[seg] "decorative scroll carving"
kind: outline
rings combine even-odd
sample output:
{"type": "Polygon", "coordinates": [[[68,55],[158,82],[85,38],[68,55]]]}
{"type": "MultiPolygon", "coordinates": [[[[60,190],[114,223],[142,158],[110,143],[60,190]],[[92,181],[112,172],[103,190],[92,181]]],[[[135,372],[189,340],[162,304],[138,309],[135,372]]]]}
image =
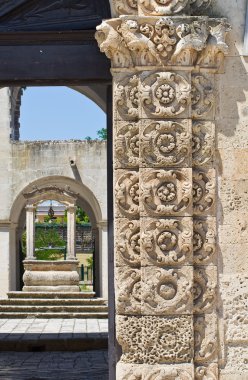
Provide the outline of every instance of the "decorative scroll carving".
{"type": "Polygon", "coordinates": [[[153,267],[142,268],[142,315],[148,314],[147,315],[153,314],[158,315],[165,315],[187,314],[192,312],[192,307],[193,303],[192,297],[193,275],[193,271],[192,267],[183,267],[180,269],[164,269],[153,267]]]}
{"type": "Polygon", "coordinates": [[[118,15],[132,15],[137,13],[138,11],[138,0],[113,0],[114,7],[118,15]]]}
{"type": "Polygon", "coordinates": [[[125,76],[118,80],[114,88],[115,98],[114,96],[115,117],[116,119],[131,120],[137,120],[139,113],[139,78],[136,74],[132,76],[125,76]]]}
{"type": "Polygon", "coordinates": [[[142,253],[142,264],[145,265],[152,265],[151,264],[160,266],[171,265],[186,264],[192,263],[192,221],[188,218],[179,218],[177,219],[161,219],[157,220],[151,219],[142,219],[141,223],[142,229],[141,241],[142,253]]]}
{"type": "Polygon", "coordinates": [[[131,171],[117,170],[116,173],[115,197],[116,201],[116,216],[121,217],[137,218],[139,215],[139,174],[135,171],[131,171]]]}
{"type": "Polygon", "coordinates": [[[142,203],[141,208],[141,213],[145,216],[183,215],[187,215],[192,213],[192,192],[191,169],[172,170],[156,170],[142,169],[141,176],[141,199],[142,203]]]}
{"type": "Polygon", "coordinates": [[[188,121],[180,121],[180,123],[175,121],[149,121],[143,121],[142,132],[140,139],[141,165],[145,167],[168,167],[178,166],[186,167],[191,165],[191,126],[188,121]]]}
{"type": "Polygon", "coordinates": [[[160,16],[167,15],[172,15],[178,13],[182,11],[188,6],[189,0],[139,0],[140,7],[140,11],[145,15],[153,15],[157,16],[162,15],[160,16]]]}
{"type": "Polygon", "coordinates": [[[192,113],[192,117],[196,119],[213,118],[213,114],[210,114],[210,112],[213,108],[215,101],[215,96],[213,86],[209,79],[201,74],[192,74],[192,86],[191,93],[192,113]]]}
{"type": "MultiPolygon", "coordinates": [[[[168,65],[189,66],[197,64],[203,67],[209,67],[217,69],[222,65],[223,57],[228,53],[228,47],[225,41],[226,35],[230,29],[230,26],[225,19],[210,19],[207,17],[200,17],[192,19],[185,19],[185,23],[181,18],[173,19],[168,17],[152,18],[127,16],[122,18],[105,21],[98,27],[96,37],[101,51],[105,53],[112,61],[113,68],[129,68],[133,66],[155,66],[159,67],[168,65]]],[[[144,0],[142,8],[145,4],[152,3],[164,2],[164,0],[144,0]]],[[[181,5],[187,0],[168,0],[167,3],[171,5],[174,1],[181,5]]],[[[167,5],[162,4],[161,9],[167,5]]]]}
{"type": "Polygon", "coordinates": [[[214,159],[215,151],[215,125],[211,122],[202,122],[198,121],[193,123],[193,130],[192,135],[193,143],[192,147],[193,159],[193,166],[198,167],[208,167],[212,165],[214,159]]]}
{"type": "Polygon", "coordinates": [[[139,267],[141,262],[140,255],[140,221],[138,220],[118,219],[116,222],[116,233],[117,237],[115,245],[116,259],[116,266],[128,265],[132,267],[139,267]]]}
{"type": "Polygon", "coordinates": [[[217,274],[216,267],[212,266],[202,268],[195,268],[194,271],[194,312],[199,314],[208,312],[212,312],[215,306],[216,298],[217,274]]]}
{"type": "Polygon", "coordinates": [[[195,348],[195,355],[194,360],[197,364],[201,364],[205,363],[210,362],[217,359],[218,354],[217,331],[217,318],[216,314],[207,314],[203,316],[194,316],[194,326],[195,348]]]}
{"type": "Polygon", "coordinates": [[[120,380],[193,380],[193,375],[192,366],[189,364],[179,364],[171,366],[172,365],[162,365],[156,366],[146,365],[128,364],[118,363],[117,368],[117,379],[120,380]]]}
{"type": "Polygon", "coordinates": [[[191,12],[191,14],[197,15],[198,14],[203,14],[204,11],[212,4],[212,0],[190,0],[191,12]]]}
{"type": "Polygon", "coordinates": [[[149,117],[174,117],[181,114],[188,109],[188,105],[190,100],[190,96],[191,86],[185,78],[177,73],[167,72],[158,72],[148,76],[143,82],[141,86],[141,100],[145,115],[149,117]]]}
{"type": "Polygon", "coordinates": [[[214,215],[215,209],[216,188],[215,187],[215,169],[211,169],[207,171],[193,171],[193,205],[195,215],[214,215]]]}
{"type": "Polygon", "coordinates": [[[215,218],[210,217],[206,219],[194,219],[193,230],[194,230],[193,239],[194,263],[200,265],[204,265],[215,262],[216,242],[216,222],[215,218]]]}
{"type": "Polygon", "coordinates": [[[193,342],[192,319],[190,316],[167,317],[164,318],[152,316],[134,317],[117,316],[117,339],[122,348],[121,363],[128,363],[161,364],[172,362],[177,363],[184,363],[191,362],[193,354],[193,342]]]}
{"type": "Polygon", "coordinates": [[[218,370],[218,364],[214,363],[212,363],[211,365],[205,366],[196,367],[195,372],[195,379],[198,380],[217,380],[219,379],[218,370]]]}
{"type": "Polygon", "coordinates": [[[120,168],[132,168],[139,167],[139,123],[134,123],[118,122],[117,127],[116,134],[114,144],[115,150],[114,148],[115,167],[120,168]]]}
{"type": "Polygon", "coordinates": [[[136,269],[131,269],[127,267],[121,267],[116,269],[116,286],[117,284],[116,291],[116,309],[118,314],[136,314],[134,315],[140,314],[141,308],[141,277],[140,270],[136,269]]]}

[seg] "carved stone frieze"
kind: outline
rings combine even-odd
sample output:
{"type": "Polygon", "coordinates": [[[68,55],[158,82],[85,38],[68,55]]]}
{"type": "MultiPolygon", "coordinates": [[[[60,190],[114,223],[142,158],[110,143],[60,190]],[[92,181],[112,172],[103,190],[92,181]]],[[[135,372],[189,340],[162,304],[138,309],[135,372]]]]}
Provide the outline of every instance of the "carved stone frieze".
{"type": "Polygon", "coordinates": [[[193,203],[194,215],[204,216],[205,215],[215,215],[216,188],[216,184],[215,171],[214,169],[210,169],[206,171],[193,170],[193,203]]]}
{"type": "Polygon", "coordinates": [[[216,262],[216,218],[209,217],[205,219],[194,219],[193,228],[193,244],[194,260],[194,264],[199,265],[204,265],[216,262]]]}
{"type": "Polygon", "coordinates": [[[194,312],[197,314],[208,313],[212,313],[216,306],[216,298],[217,276],[217,268],[214,266],[210,266],[199,268],[195,267],[194,270],[194,312]]]}
{"type": "Polygon", "coordinates": [[[139,269],[132,269],[128,267],[120,267],[116,269],[115,274],[116,296],[116,309],[117,313],[125,315],[129,314],[134,315],[140,314],[141,310],[141,274],[139,269]]]}
{"type": "Polygon", "coordinates": [[[193,380],[194,376],[193,375],[193,369],[191,364],[179,364],[171,366],[172,365],[158,365],[158,366],[130,364],[118,363],[117,368],[117,379],[120,380],[193,380]]]}
{"type": "Polygon", "coordinates": [[[139,217],[139,173],[136,171],[126,171],[120,169],[115,171],[115,178],[116,182],[115,187],[115,211],[116,217],[127,217],[133,219],[139,217]]]}
{"type": "Polygon", "coordinates": [[[177,216],[192,215],[192,174],[191,169],[169,170],[157,170],[141,169],[141,174],[140,178],[141,184],[141,215],[146,216],[153,216],[157,217],[170,216],[177,216]]]}
{"type": "MultiPolygon", "coordinates": [[[[104,22],[97,27],[96,37],[101,51],[105,53],[112,61],[113,68],[130,68],[134,66],[155,66],[159,67],[175,65],[180,66],[191,66],[198,65],[204,67],[210,67],[216,70],[222,65],[223,59],[228,52],[228,47],[225,41],[227,32],[231,29],[226,19],[210,19],[207,17],[178,18],[162,17],[143,17],[127,16],[117,19],[112,19],[104,22]]],[[[140,8],[145,9],[154,9],[161,10],[157,13],[164,13],[165,8],[187,5],[188,0],[140,0],[140,8]]],[[[200,0],[196,0],[194,3],[199,4],[200,0]]]]}
{"type": "Polygon", "coordinates": [[[139,267],[141,263],[140,250],[140,220],[130,220],[121,218],[115,221],[115,260],[116,266],[120,266],[127,265],[131,267],[139,267]]]}
{"type": "Polygon", "coordinates": [[[204,75],[198,73],[194,73],[192,76],[191,100],[192,108],[192,117],[195,119],[213,119],[213,115],[215,100],[215,95],[213,85],[209,78],[204,75]]]}
{"type": "Polygon", "coordinates": [[[139,0],[139,13],[148,16],[154,15],[157,16],[164,16],[171,15],[179,13],[183,11],[187,8],[189,7],[189,0],[139,0]]]}
{"type": "Polygon", "coordinates": [[[191,316],[166,317],[146,316],[139,317],[131,316],[117,316],[116,320],[117,324],[117,339],[122,349],[121,363],[165,364],[171,362],[178,363],[191,363],[193,356],[193,325],[191,316]]]}
{"type": "Polygon", "coordinates": [[[200,364],[217,361],[218,356],[217,327],[217,317],[215,313],[211,314],[207,314],[200,316],[194,316],[194,327],[195,349],[195,355],[194,359],[195,363],[200,364]]]}
{"type": "Polygon", "coordinates": [[[119,75],[115,77],[114,86],[114,118],[117,120],[122,120],[133,121],[137,120],[139,116],[140,111],[139,103],[140,105],[139,86],[139,79],[138,75],[119,75]]]}
{"type": "Polygon", "coordinates": [[[114,147],[114,166],[117,168],[139,168],[139,123],[129,123],[121,121],[117,123],[117,127],[115,132],[114,147]]]}
{"type": "Polygon", "coordinates": [[[198,380],[218,380],[219,378],[218,364],[216,363],[212,363],[206,366],[200,366],[195,368],[195,379],[198,380]]]}
{"type": "Polygon", "coordinates": [[[192,134],[192,138],[193,142],[192,146],[193,162],[193,167],[206,168],[213,166],[213,164],[215,153],[215,125],[211,122],[196,121],[193,123],[192,134]]]}
{"type": "Polygon", "coordinates": [[[144,78],[141,85],[141,93],[142,115],[144,117],[156,118],[173,117],[180,115],[180,117],[187,116],[189,115],[189,106],[191,94],[191,89],[190,78],[185,76],[185,74],[172,72],[156,72],[144,78]]]}
{"type": "Polygon", "coordinates": [[[141,223],[141,241],[142,263],[143,266],[150,265],[164,266],[188,264],[192,264],[192,253],[193,249],[192,244],[192,221],[190,218],[156,219],[142,218],[141,223]]]}
{"type": "Polygon", "coordinates": [[[191,123],[187,120],[178,122],[176,121],[157,121],[147,120],[142,122],[142,131],[140,139],[140,157],[141,165],[145,167],[186,167],[191,166],[191,140],[192,136],[191,129],[191,123]]]}
{"type": "Polygon", "coordinates": [[[192,313],[193,301],[192,293],[193,283],[193,268],[184,266],[180,269],[165,269],[154,267],[150,267],[142,268],[142,315],[148,315],[152,314],[157,315],[167,315],[188,314],[192,313]]]}

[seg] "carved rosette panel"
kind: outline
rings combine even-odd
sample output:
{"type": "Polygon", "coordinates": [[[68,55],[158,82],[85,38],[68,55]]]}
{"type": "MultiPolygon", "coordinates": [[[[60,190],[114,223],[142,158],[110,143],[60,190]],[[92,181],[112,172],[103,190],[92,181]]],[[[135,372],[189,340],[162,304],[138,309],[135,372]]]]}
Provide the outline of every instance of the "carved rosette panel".
{"type": "Polygon", "coordinates": [[[122,219],[116,219],[116,228],[115,251],[115,260],[116,266],[122,266],[127,265],[131,267],[138,267],[141,265],[140,246],[140,221],[136,220],[122,219]]]}
{"type": "Polygon", "coordinates": [[[193,228],[193,244],[194,260],[194,264],[199,265],[204,265],[212,263],[216,263],[216,218],[209,217],[205,219],[194,219],[193,228]]]}
{"type": "Polygon", "coordinates": [[[191,93],[192,115],[193,119],[213,119],[213,115],[215,100],[215,95],[213,85],[211,80],[205,76],[201,74],[197,73],[198,74],[192,74],[192,86],[191,93]]]}
{"type": "Polygon", "coordinates": [[[120,74],[119,76],[116,76],[114,83],[114,116],[116,120],[137,121],[140,111],[139,82],[139,78],[137,74],[130,76],[120,74]]]}
{"type": "Polygon", "coordinates": [[[207,171],[203,171],[193,170],[193,203],[194,215],[204,216],[205,215],[215,215],[215,210],[216,190],[216,186],[215,169],[210,169],[207,171]]]}
{"type": "Polygon", "coordinates": [[[217,318],[216,314],[207,314],[203,315],[194,317],[194,323],[195,355],[194,360],[198,365],[210,362],[217,361],[218,357],[217,326],[217,318]]]}
{"type": "Polygon", "coordinates": [[[122,348],[121,363],[157,364],[174,363],[191,363],[193,356],[193,347],[194,343],[193,332],[193,324],[191,316],[164,317],[148,316],[137,317],[117,316],[117,339],[122,348]]]}
{"type": "Polygon", "coordinates": [[[142,218],[141,223],[141,240],[142,262],[143,266],[155,265],[160,266],[170,266],[186,264],[192,264],[192,254],[193,250],[192,239],[192,220],[189,218],[158,219],[142,218]]]}
{"type": "Polygon", "coordinates": [[[217,363],[213,363],[207,366],[200,366],[195,368],[195,379],[198,380],[218,380],[219,378],[219,374],[218,365],[217,363]]]}
{"type": "Polygon", "coordinates": [[[116,131],[115,135],[114,148],[114,166],[117,168],[134,168],[139,167],[139,123],[134,123],[118,122],[116,131]]]}
{"type": "Polygon", "coordinates": [[[116,217],[126,217],[135,219],[139,217],[139,173],[136,171],[116,170],[115,175],[116,180],[115,189],[115,213],[116,217]]]}
{"type": "Polygon", "coordinates": [[[215,153],[215,125],[211,122],[196,121],[193,123],[192,140],[193,166],[201,168],[202,167],[207,168],[213,166],[213,164],[215,153]]]}
{"type": "Polygon", "coordinates": [[[189,114],[189,108],[191,89],[190,78],[174,72],[158,72],[148,76],[142,81],[141,90],[142,113],[143,117],[160,118],[177,117],[178,115],[187,117],[189,114]]]}
{"type": "Polygon", "coordinates": [[[132,269],[128,267],[120,267],[116,269],[115,273],[116,283],[116,309],[117,313],[125,315],[129,314],[134,315],[140,314],[141,310],[141,273],[139,269],[132,269]]]}
{"type": "Polygon", "coordinates": [[[177,216],[192,215],[192,184],[191,169],[171,170],[157,170],[141,169],[141,216],[153,216],[157,217],[170,216],[177,216]]]}
{"type": "Polygon", "coordinates": [[[154,121],[146,120],[148,121],[143,121],[141,137],[140,138],[140,157],[141,165],[145,167],[187,167],[191,166],[191,141],[192,137],[191,128],[191,122],[187,121],[188,120],[178,122],[174,121],[154,121]]]}
{"type": "Polygon", "coordinates": [[[148,16],[154,15],[155,16],[162,16],[173,15],[181,12],[185,10],[189,5],[189,0],[139,0],[139,13],[148,16]]]}
{"type": "Polygon", "coordinates": [[[188,314],[192,313],[193,299],[192,300],[193,286],[193,267],[183,267],[180,269],[165,269],[154,267],[150,267],[142,268],[142,315],[167,315],[188,314]]]}
{"type": "Polygon", "coordinates": [[[194,313],[198,314],[207,313],[212,313],[215,309],[216,305],[216,301],[217,275],[217,268],[214,266],[209,266],[204,268],[196,267],[194,269],[194,313]]]}
{"type": "Polygon", "coordinates": [[[144,365],[128,364],[118,363],[117,368],[117,379],[120,380],[162,380],[160,379],[167,380],[193,380],[194,377],[191,365],[185,364],[178,364],[173,366],[169,365],[144,365]]]}

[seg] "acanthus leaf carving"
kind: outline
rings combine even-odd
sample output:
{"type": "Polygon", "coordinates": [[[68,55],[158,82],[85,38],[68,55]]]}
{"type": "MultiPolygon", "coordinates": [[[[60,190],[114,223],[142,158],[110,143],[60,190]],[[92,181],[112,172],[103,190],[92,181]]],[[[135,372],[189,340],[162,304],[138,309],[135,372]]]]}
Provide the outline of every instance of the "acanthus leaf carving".
{"type": "Polygon", "coordinates": [[[210,169],[207,171],[201,171],[193,170],[193,203],[194,215],[200,215],[198,216],[209,215],[214,215],[215,209],[216,192],[215,175],[215,169],[210,169]]]}
{"type": "Polygon", "coordinates": [[[132,314],[138,315],[141,311],[141,274],[139,269],[131,269],[128,267],[120,267],[116,269],[115,277],[116,291],[116,309],[117,313],[125,315],[132,314]]]}
{"type": "Polygon", "coordinates": [[[192,84],[191,95],[192,113],[192,117],[195,119],[213,118],[213,113],[210,113],[214,106],[215,100],[215,95],[214,91],[213,86],[210,80],[201,74],[192,74],[192,84]]]}
{"type": "Polygon", "coordinates": [[[141,96],[142,110],[146,116],[161,118],[168,117],[174,117],[181,114],[189,109],[190,96],[191,92],[191,85],[183,76],[172,72],[157,72],[145,78],[142,83],[141,88],[141,96]]]}
{"type": "Polygon", "coordinates": [[[192,222],[187,218],[174,219],[161,219],[157,220],[147,219],[142,219],[141,224],[141,236],[142,258],[142,266],[153,264],[158,266],[175,265],[189,264],[192,263],[192,222]]]}
{"type": "Polygon", "coordinates": [[[115,109],[115,115],[116,119],[120,119],[136,121],[139,116],[140,101],[139,90],[139,78],[136,74],[132,76],[126,76],[120,78],[116,81],[114,89],[115,95],[115,101],[114,105],[115,109]]]}
{"type": "Polygon", "coordinates": [[[203,167],[206,168],[212,166],[213,164],[215,152],[215,125],[211,122],[194,121],[192,131],[192,142],[193,166],[199,168],[203,167]]]}
{"type": "Polygon", "coordinates": [[[143,315],[148,314],[160,315],[162,316],[167,314],[171,315],[184,314],[192,313],[193,298],[192,300],[193,271],[192,267],[184,267],[180,269],[165,269],[153,267],[142,268],[142,296],[141,294],[142,304],[141,309],[143,315]]]}
{"type": "Polygon", "coordinates": [[[119,122],[117,124],[117,128],[114,141],[114,152],[115,168],[139,168],[139,123],[133,123],[119,122]]]}
{"type": "Polygon", "coordinates": [[[120,15],[134,15],[138,13],[138,0],[113,0],[113,4],[117,14],[120,15]]]}
{"type": "Polygon", "coordinates": [[[191,124],[187,121],[151,121],[143,121],[142,132],[140,139],[140,143],[141,165],[145,167],[175,167],[184,166],[182,167],[190,166],[191,162],[190,158],[191,154],[191,124]]]}
{"type": "Polygon", "coordinates": [[[116,217],[127,217],[135,219],[139,216],[139,174],[135,171],[131,171],[117,170],[115,175],[117,175],[115,188],[116,210],[116,217]]]}
{"type": "Polygon", "coordinates": [[[127,265],[131,267],[139,267],[141,263],[140,250],[140,220],[130,220],[121,218],[116,220],[115,227],[116,235],[117,237],[115,243],[115,249],[116,255],[115,259],[116,263],[116,266],[120,266],[127,265]]]}
{"type": "Polygon", "coordinates": [[[192,215],[192,190],[191,169],[172,170],[156,170],[142,169],[141,178],[141,212],[143,216],[153,216],[192,215]]]}
{"type": "Polygon", "coordinates": [[[194,259],[194,263],[200,265],[205,265],[211,263],[215,263],[216,243],[216,222],[215,218],[209,217],[205,219],[194,219],[193,228],[194,231],[193,236],[193,245],[194,259]]]}
{"type": "Polygon", "coordinates": [[[199,268],[195,267],[194,272],[194,312],[197,314],[207,313],[211,313],[215,309],[216,301],[217,274],[216,267],[212,266],[203,268],[199,268]]]}

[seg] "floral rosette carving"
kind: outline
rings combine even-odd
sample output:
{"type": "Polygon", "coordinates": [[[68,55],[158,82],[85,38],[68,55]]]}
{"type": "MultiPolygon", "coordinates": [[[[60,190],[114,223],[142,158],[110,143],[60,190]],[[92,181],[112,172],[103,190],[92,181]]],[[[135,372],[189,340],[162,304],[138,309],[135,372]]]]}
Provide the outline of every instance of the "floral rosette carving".
{"type": "Polygon", "coordinates": [[[118,314],[140,314],[141,308],[141,275],[139,269],[131,269],[127,267],[120,267],[116,269],[115,277],[116,289],[116,310],[118,314]]]}
{"type": "Polygon", "coordinates": [[[202,122],[194,122],[193,125],[192,142],[193,166],[200,167],[205,166],[203,167],[208,167],[213,163],[215,151],[215,127],[213,123],[209,122],[202,122]]]}
{"type": "Polygon", "coordinates": [[[153,264],[158,266],[175,265],[186,263],[192,263],[192,224],[191,220],[181,218],[177,219],[142,220],[142,233],[141,237],[142,255],[142,261],[143,265],[153,264]]]}
{"type": "Polygon", "coordinates": [[[143,169],[141,176],[141,211],[144,216],[157,216],[180,215],[187,215],[192,213],[192,188],[191,169],[172,170],[153,170],[143,169]]]}
{"type": "Polygon", "coordinates": [[[215,181],[215,169],[211,169],[205,172],[201,171],[193,171],[193,207],[195,215],[214,215],[215,209],[216,188],[215,181]]]}
{"type": "Polygon", "coordinates": [[[217,380],[219,379],[219,375],[218,364],[214,363],[212,363],[207,366],[200,366],[195,368],[195,379],[198,380],[217,380]]]}
{"type": "Polygon", "coordinates": [[[194,263],[200,265],[204,265],[215,262],[216,244],[216,223],[215,218],[208,218],[204,220],[203,219],[199,220],[194,220],[193,227],[193,245],[194,259],[194,263]]]}
{"type": "Polygon", "coordinates": [[[203,316],[194,316],[194,340],[195,354],[194,361],[198,364],[203,364],[211,361],[216,360],[218,354],[217,341],[217,318],[215,314],[207,314],[203,316]]]}
{"type": "Polygon", "coordinates": [[[139,215],[139,176],[138,172],[134,171],[129,171],[127,172],[123,170],[117,170],[116,173],[117,178],[115,188],[116,212],[116,217],[122,217],[137,218],[139,215]]]}
{"type": "Polygon", "coordinates": [[[127,265],[133,267],[139,267],[141,262],[140,253],[140,220],[117,219],[115,224],[116,228],[116,241],[115,245],[116,259],[116,265],[118,266],[127,265]]]}
{"type": "Polygon", "coordinates": [[[162,15],[160,16],[166,15],[173,15],[181,12],[187,8],[189,3],[189,0],[140,0],[139,5],[140,3],[140,11],[144,14],[142,15],[147,15],[151,16],[152,15],[157,16],[162,15]]]}
{"type": "Polygon", "coordinates": [[[139,167],[139,125],[136,123],[131,123],[119,122],[117,127],[114,145],[115,149],[114,148],[115,160],[115,167],[120,168],[128,168],[139,167]]]}
{"type": "Polygon", "coordinates": [[[138,13],[138,0],[113,0],[114,7],[118,15],[134,15],[138,13]]]}
{"type": "Polygon", "coordinates": [[[207,117],[213,117],[213,113],[210,114],[210,111],[213,110],[214,105],[215,101],[215,95],[213,87],[211,81],[204,76],[199,74],[192,74],[192,85],[191,94],[192,114],[192,118],[199,119],[207,117]]]}
{"type": "Polygon", "coordinates": [[[130,120],[137,120],[139,113],[139,79],[137,75],[131,77],[127,77],[116,82],[114,92],[115,90],[115,98],[114,96],[115,104],[115,111],[117,119],[130,120]]]}
{"type": "Polygon", "coordinates": [[[204,268],[195,268],[194,271],[194,312],[199,314],[204,313],[209,313],[213,311],[215,307],[216,298],[217,276],[216,267],[210,267],[212,266],[204,268]]]}
{"type": "Polygon", "coordinates": [[[154,267],[147,267],[142,269],[142,314],[152,314],[157,315],[176,314],[191,313],[193,304],[192,292],[193,282],[193,271],[192,267],[184,267],[180,269],[161,269],[154,267]]]}
{"type": "Polygon", "coordinates": [[[191,133],[189,124],[186,122],[162,121],[144,122],[143,132],[142,133],[140,142],[141,158],[141,163],[146,167],[181,166],[188,166],[192,163],[190,159],[191,153],[191,133]]]}
{"type": "Polygon", "coordinates": [[[143,82],[141,88],[141,100],[144,112],[151,117],[174,117],[183,113],[187,109],[190,99],[191,86],[185,78],[179,74],[168,72],[161,72],[148,76],[143,82]]]}

